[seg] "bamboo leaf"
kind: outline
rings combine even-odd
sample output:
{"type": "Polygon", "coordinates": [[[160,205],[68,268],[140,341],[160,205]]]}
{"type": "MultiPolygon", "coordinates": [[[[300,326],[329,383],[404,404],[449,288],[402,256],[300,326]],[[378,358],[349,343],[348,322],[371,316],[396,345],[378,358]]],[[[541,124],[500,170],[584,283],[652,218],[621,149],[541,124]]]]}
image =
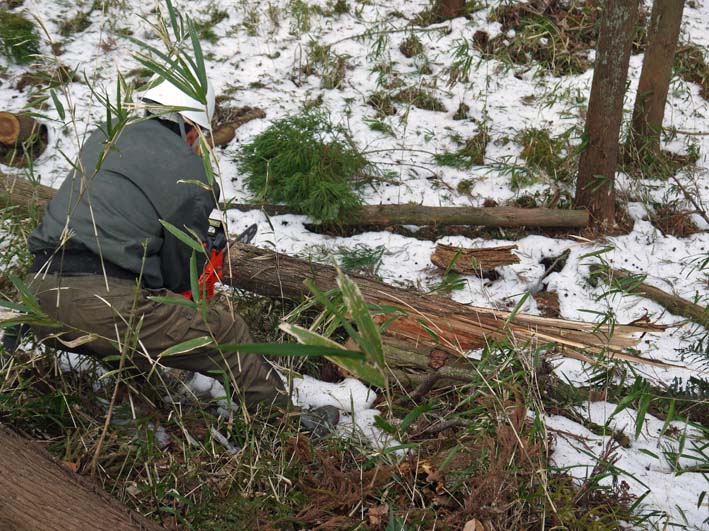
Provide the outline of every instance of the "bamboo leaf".
{"type": "Polygon", "coordinates": [[[200,293],[199,278],[199,273],[197,267],[196,254],[193,252],[190,257],[189,267],[190,281],[190,285],[192,297],[193,301],[196,303],[202,299],[202,294],[200,293]]]}
{"type": "Polygon", "coordinates": [[[359,361],[364,360],[364,355],[360,352],[347,350],[335,343],[336,347],[324,345],[318,345],[294,343],[260,343],[258,344],[234,344],[220,345],[216,348],[223,352],[231,352],[254,353],[279,356],[306,357],[336,357],[344,359],[359,361]]]}
{"type": "Polygon", "coordinates": [[[26,313],[30,313],[31,310],[26,307],[16,303],[8,301],[0,300],[0,307],[6,308],[17,312],[26,313]]]}
{"type": "Polygon", "coordinates": [[[189,236],[187,233],[168,222],[161,219],[160,222],[164,228],[179,240],[183,243],[199,253],[205,252],[201,242],[199,242],[189,236]]]}
{"type": "Polygon", "coordinates": [[[430,410],[434,407],[429,403],[425,403],[418,406],[406,415],[399,425],[399,429],[403,432],[405,432],[411,423],[415,421],[420,415],[430,410]]]}
{"type": "Polygon", "coordinates": [[[157,302],[161,304],[172,305],[178,305],[185,306],[192,309],[196,310],[198,305],[193,301],[185,297],[180,296],[176,297],[166,296],[149,296],[148,299],[157,302]]]}
{"type": "MultiPolygon", "coordinates": [[[[360,353],[360,359],[349,359],[339,356],[339,352],[336,351],[335,355],[330,355],[326,356],[327,359],[366,382],[379,387],[385,387],[386,381],[384,377],[380,371],[366,363],[365,356],[360,353]]],[[[302,327],[286,323],[281,323],[280,329],[296,338],[301,343],[310,346],[319,346],[333,348],[345,351],[343,347],[337,343],[331,340],[302,327]]]]}
{"type": "Polygon", "coordinates": [[[172,346],[160,353],[158,358],[166,357],[181,354],[187,353],[206,346],[212,344],[212,338],[208,336],[203,336],[191,339],[172,346]]]}
{"type": "Polygon", "coordinates": [[[638,407],[636,419],[635,434],[635,439],[637,440],[641,434],[645,419],[651,400],[651,395],[648,391],[642,394],[638,407]]]}
{"type": "Polygon", "coordinates": [[[666,431],[670,424],[674,420],[674,416],[676,404],[676,399],[673,398],[670,403],[669,409],[664,422],[662,428],[660,432],[660,437],[662,437],[666,431]]]}
{"type": "Polygon", "coordinates": [[[385,362],[381,338],[378,327],[373,320],[359,288],[354,282],[341,271],[338,271],[337,283],[341,290],[343,295],[343,299],[352,319],[356,323],[361,339],[360,346],[370,360],[378,367],[383,370],[385,367],[385,362]]]}
{"type": "Polygon", "coordinates": [[[61,120],[64,121],[66,116],[65,113],[64,107],[58,98],[54,89],[50,89],[50,95],[61,120]]]}
{"type": "Polygon", "coordinates": [[[165,0],[173,32],[176,38],[179,39],[181,33],[180,28],[178,24],[176,12],[172,4],[171,0],[165,0]]]}
{"type": "Polygon", "coordinates": [[[201,181],[197,179],[181,179],[176,182],[181,183],[182,183],[195,185],[199,187],[208,191],[212,191],[212,189],[208,184],[201,181]]]}
{"type": "Polygon", "coordinates": [[[92,342],[101,337],[96,334],[86,334],[74,340],[66,341],[62,340],[58,335],[54,337],[64,345],[71,349],[76,348],[85,344],[92,342]]]}

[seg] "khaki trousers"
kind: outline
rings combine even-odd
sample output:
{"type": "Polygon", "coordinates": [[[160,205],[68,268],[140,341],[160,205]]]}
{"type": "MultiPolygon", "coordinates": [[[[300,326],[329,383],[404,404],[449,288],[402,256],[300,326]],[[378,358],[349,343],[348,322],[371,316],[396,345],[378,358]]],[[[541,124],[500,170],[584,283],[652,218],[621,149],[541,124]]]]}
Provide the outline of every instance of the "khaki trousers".
{"type": "Polygon", "coordinates": [[[168,367],[193,371],[222,380],[224,373],[230,379],[234,400],[241,400],[251,412],[260,404],[287,407],[291,404],[280,378],[261,355],[219,351],[213,344],[184,353],[159,357],[160,353],[173,346],[192,339],[210,335],[218,345],[253,343],[252,337],[243,319],[227,309],[208,304],[205,320],[201,311],[175,304],[163,304],[150,299],[151,296],[182,297],[166,289],[152,290],[137,287],[135,280],[108,278],[108,290],[105,277],[98,275],[57,276],[57,274],[37,275],[30,274],[25,282],[37,297],[42,310],[51,318],[61,322],[65,325],[62,329],[34,328],[40,337],[61,333],[62,341],[74,341],[89,334],[100,336],[87,343],[71,349],[58,343],[59,348],[103,358],[119,359],[124,344],[136,344],[135,332],[127,335],[127,330],[139,330],[137,347],[127,349],[127,367],[131,364],[144,370],[157,362],[168,367]]]}

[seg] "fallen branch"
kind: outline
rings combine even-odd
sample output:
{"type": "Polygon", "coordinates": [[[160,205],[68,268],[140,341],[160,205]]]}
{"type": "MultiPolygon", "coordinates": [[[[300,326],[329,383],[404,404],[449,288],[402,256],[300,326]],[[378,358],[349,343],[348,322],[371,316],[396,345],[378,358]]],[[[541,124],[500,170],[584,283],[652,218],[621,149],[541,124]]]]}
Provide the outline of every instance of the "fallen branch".
{"type": "Polygon", "coordinates": [[[483,274],[502,266],[515,264],[520,262],[519,257],[510,251],[516,249],[517,245],[511,245],[483,248],[463,248],[442,244],[438,244],[431,258],[432,263],[438,267],[447,271],[453,271],[461,274],[483,276],[483,274]]]}
{"type": "Polygon", "coordinates": [[[610,284],[617,282],[621,288],[629,294],[645,297],[661,305],[673,314],[685,317],[709,329],[709,312],[707,308],[690,302],[684,299],[642,282],[630,282],[638,276],[628,272],[615,269],[602,265],[591,266],[591,274],[603,279],[610,284]]]}

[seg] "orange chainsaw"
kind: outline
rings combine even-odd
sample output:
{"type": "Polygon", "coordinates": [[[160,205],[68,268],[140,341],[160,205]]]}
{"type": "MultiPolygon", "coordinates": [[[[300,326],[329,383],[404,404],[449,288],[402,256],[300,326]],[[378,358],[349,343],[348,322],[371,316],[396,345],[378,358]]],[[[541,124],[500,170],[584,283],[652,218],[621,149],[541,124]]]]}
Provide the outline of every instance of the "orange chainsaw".
{"type": "MultiPolygon", "coordinates": [[[[222,274],[224,255],[227,242],[225,226],[222,220],[216,219],[210,217],[207,239],[204,245],[208,259],[200,276],[198,281],[199,293],[208,299],[213,297],[215,289],[215,285],[220,279],[222,274]]],[[[246,230],[236,237],[236,240],[243,243],[250,243],[253,239],[257,232],[257,225],[252,223],[246,230]]],[[[188,299],[193,299],[193,295],[190,289],[181,294],[188,299]]]]}

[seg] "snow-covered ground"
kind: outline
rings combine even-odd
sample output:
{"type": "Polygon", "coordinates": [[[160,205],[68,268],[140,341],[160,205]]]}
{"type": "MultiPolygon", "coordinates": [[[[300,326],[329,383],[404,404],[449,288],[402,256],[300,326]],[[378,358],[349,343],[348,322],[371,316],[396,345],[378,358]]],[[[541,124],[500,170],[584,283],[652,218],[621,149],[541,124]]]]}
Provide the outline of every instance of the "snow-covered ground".
{"type": "MultiPolygon", "coordinates": [[[[209,74],[218,94],[231,94],[230,106],[262,106],[268,117],[239,127],[235,141],[218,152],[224,198],[249,199],[234,159],[240,148],[274,120],[297,112],[305,102],[321,98],[323,107],[346,126],[371,159],[395,171],[402,183],[366,189],[363,197],[368,204],[481,205],[486,198],[501,202],[514,198],[509,176],[482,166],[466,171],[435,166],[429,153],[455,149],[452,135],[473,136],[482,120],[488,124],[493,141],[487,147],[486,162],[519,156],[521,147],[514,142],[494,142],[527,127],[544,127],[557,134],[583,122],[582,107],[588,99],[592,72],[557,79],[530,69],[503,68],[495,61],[474,62],[469,81],[446,88],[444,69],[450,62],[454,45],[480,28],[497,35],[500,25],[486,21],[489,9],[436,26],[442,30],[419,33],[432,73],[424,79],[439,79],[433,91],[447,107],[446,113],[401,108],[399,114],[385,118],[395,137],[371,130],[365,121],[376,113],[365,102],[378,88],[375,64],[389,62],[408,86],[422,82],[416,58],[407,58],[398,50],[409,31],[385,31],[405,28],[408,20],[428,5],[428,1],[350,2],[350,13],[332,17],[310,14],[310,31],[298,32],[288,2],[197,0],[175,3],[196,20],[207,20],[215,7],[229,15],[212,28],[218,38],[214,43],[204,42],[209,74]],[[332,52],[350,56],[342,89],[322,90],[319,77],[301,73],[310,40],[332,45],[332,52]],[[470,120],[452,120],[459,103],[468,104],[470,120]],[[473,180],[471,195],[458,194],[455,186],[463,179],[473,180]],[[374,59],[374,39],[386,39],[385,52],[374,59]],[[429,178],[435,172],[444,186],[433,187],[429,178]]],[[[646,205],[639,202],[628,205],[636,226],[630,234],[595,242],[529,236],[517,242],[520,263],[500,269],[500,279],[493,282],[472,277],[453,296],[458,302],[509,309],[538,282],[544,271],[539,259],[571,250],[565,268],[545,279],[548,289],[559,293],[562,318],[591,320],[611,310],[620,324],[646,316],[670,326],[666,332],[646,337],[638,348],[643,356],[687,367],[682,369],[635,368],[656,384],[670,384],[675,378],[708,377],[698,357],[683,356],[696,339],[696,328],[647,299],[627,296],[600,297],[603,288],[588,285],[588,253],[608,246],[607,262],[648,276],[647,282],[703,305],[709,292],[707,274],[696,265],[709,254],[709,227],[698,214],[692,218],[703,231],[682,239],[663,235],[647,221],[646,205]]],[[[137,46],[119,35],[129,28],[135,38],[151,41],[153,34],[143,18],[154,20],[155,3],[125,0],[91,12],[91,25],[84,31],[64,38],[59,35],[59,25],[92,3],[60,0],[27,0],[24,5],[64,50],[56,59],[100,89],[113,93],[116,71],[126,73],[139,65],[131,56],[137,46]]],[[[705,529],[709,508],[708,489],[706,471],[678,474],[660,454],[676,441],[659,433],[663,421],[649,417],[641,438],[634,440],[633,411],[625,410],[611,422],[631,435],[630,447],[618,450],[619,462],[635,495],[650,491],[643,504],[669,513],[673,522],[705,529]]],[[[228,213],[231,230],[238,233],[252,223],[260,224],[256,244],[290,254],[307,253],[310,246],[383,245],[386,250],[379,273],[386,282],[426,286],[438,280],[429,263],[435,244],[387,232],[371,232],[347,238],[323,236],[306,231],[303,216],[275,216],[268,221],[260,211],[228,213]]],[[[68,169],[65,158],[74,159],[84,134],[104,118],[104,110],[84,81],[68,84],[68,97],[58,94],[76,127],[63,124],[53,107],[46,111],[50,128],[50,147],[35,164],[34,172],[44,184],[58,186],[68,169]]],[[[345,435],[354,420],[377,446],[386,443],[373,425],[373,393],[354,380],[328,385],[308,377],[296,381],[297,399],[302,405],[336,404],[350,414],[341,428],[345,435]]],[[[582,479],[609,440],[565,418],[548,417],[548,427],[573,433],[586,442],[557,434],[554,457],[556,464],[582,479]]],[[[709,103],[700,97],[698,87],[676,79],[670,92],[664,124],[684,131],[709,132],[709,103]]],[[[665,147],[682,153],[691,140],[701,154],[694,172],[677,176],[684,183],[697,181],[697,203],[709,205],[709,136],[679,136],[665,147]]],[[[684,10],[683,36],[698,45],[709,46],[709,0],[699,0],[684,10]]],[[[25,69],[1,62],[0,97],[4,110],[21,110],[31,93],[16,91],[15,84],[25,69]]],[[[668,181],[639,182],[619,174],[619,190],[660,201],[676,195],[668,181]]],[[[583,385],[591,375],[582,361],[559,359],[556,373],[574,384],[583,385]]],[[[602,425],[616,406],[598,401],[577,413],[602,425]]],[[[631,58],[626,110],[630,111],[643,58],[639,54],[631,58]]],[[[442,238],[441,242],[469,247],[483,242],[459,236],[442,238]]],[[[530,297],[521,310],[536,314],[537,306],[530,297]]],[[[697,431],[679,424],[675,430],[694,438],[697,431]]],[[[530,194],[545,188],[542,182],[522,191],[530,194]]],[[[50,46],[44,43],[41,50],[50,55],[50,46]]],[[[323,0],[308,3],[328,7],[323,0]]]]}

